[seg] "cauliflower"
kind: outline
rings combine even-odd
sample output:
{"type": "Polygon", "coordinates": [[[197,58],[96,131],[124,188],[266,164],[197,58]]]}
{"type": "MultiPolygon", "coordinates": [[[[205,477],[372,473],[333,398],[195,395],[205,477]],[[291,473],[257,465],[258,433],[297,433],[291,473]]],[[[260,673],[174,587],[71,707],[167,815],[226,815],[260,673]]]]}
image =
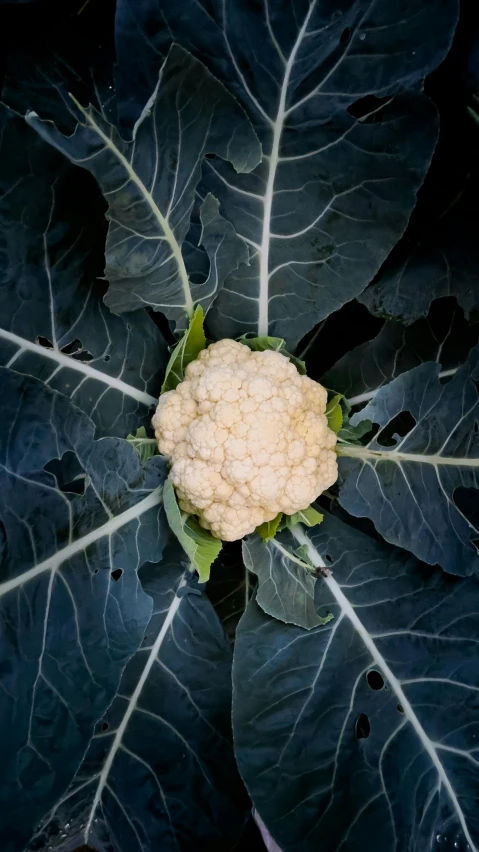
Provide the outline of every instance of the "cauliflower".
{"type": "Polygon", "coordinates": [[[228,541],[240,539],[261,524],[273,520],[280,512],[290,515],[307,508],[316,497],[335,482],[338,474],[335,448],[336,434],[329,429],[326,414],[327,392],[321,385],[300,374],[288,358],[276,351],[251,351],[247,346],[225,338],[201,351],[197,359],[187,366],[184,380],[175,389],[162,395],[152,421],[160,452],[167,456],[171,462],[170,478],[176,490],[181,510],[198,516],[200,523],[216,537],[228,541]]]}

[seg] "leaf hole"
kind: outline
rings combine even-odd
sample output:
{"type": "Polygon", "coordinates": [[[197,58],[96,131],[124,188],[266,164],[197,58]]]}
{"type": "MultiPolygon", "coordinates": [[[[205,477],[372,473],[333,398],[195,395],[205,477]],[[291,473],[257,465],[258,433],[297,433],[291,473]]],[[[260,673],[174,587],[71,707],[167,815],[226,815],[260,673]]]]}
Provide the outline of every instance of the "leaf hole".
{"type": "Polygon", "coordinates": [[[61,348],[61,353],[68,355],[72,355],[77,352],[82,350],[82,342],[77,338],[72,341],[61,348]]]}
{"type": "Polygon", "coordinates": [[[401,704],[398,704],[397,707],[398,712],[403,713],[404,713],[404,710],[401,704]]]}
{"type": "Polygon", "coordinates": [[[120,579],[124,571],[120,568],[111,571],[111,575],[112,579],[116,582],[120,579]]]}
{"type": "Polygon", "coordinates": [[[106,362],[110,361],[111,360],[111,356],[109,355],[105,355],[104,359],[102,359],[106,362]]]}
{"type": "Polygon", "coordinates": [[[416,425],[416,421],[409,411],[404,411],[397,414],[378,434],[376,440],[381,446],[388,447],[392,447],[399,443],[397,439],[405,437],[416,425]]]}
{"type": "Polygon", "coordinates": [[[370,723],[368,715],[362,712],[357,718],[355,724],[355,733],[357,739],[365,739],[369,737],[370,733],[370,723]]]}
{"type": "Polygon", "coordinates": [[[89,352],[86,350],[82,350],[82,351],[74,353],[72,356],[72,358],[78,361],[84,362],[88,362],[92,360],[94,356],[89,352]]]}
{"type": "Polygon", "coordinates": [[[37,344],[45,348],[52,349],[54,348],[53,343],[47,338],[42,336],[38,336],[36,339],[37,344]]]}
{"type": "Polygon", "coordinates": [[[211,153],[208,153],[205,155],[206,159],[211,160],[215,159],[215,154],[211,153]]]}
{"type": "Polygon", "coordinates": [[[372,690],[377,691],[383,689],[384,685],[384,680],[382,676],[377,670],[372,670],[367,673],[366,677],[369,686],[372,690]]]}
{"type": "Polygon", "coordinates": [[[479,528],[479,501],[477,498],[477,489],[460,486],[454,490],[453,495],[454,504],[465,517],[471,526],[470,542],[477,550],[479,543],[479,539],[477,535],[479,528]]]}
{"type": "Polygon", "coordinates": [[[53,459],[44,466],[44,470],[48,473],[52,474],[55,478],[58,489],[64,493],[69,493],[79,495],[84,495],[87,481],[87,476],[75,453],[71,451],[67,451],[60,459],[53,459]]]}
{"type": "Polygon", "coordinates": [[[332,557],[328,554],[326,554],[325,559],[330,563],[334,562],[333,561],[332,557]]]}
{"type": "Polygon", "coordinates": [[[350,27],[346,27],[341,34],[340,39],[340,44],[344,45],[348,44],[351,38],[352,32],[351,28],[350,27]]]}
{"type": "Polygon", "coordinates": [[[350,105],[347,109],[349,115],[359,120],[364,119],[371,115],[372,113],[376,113],[382,106],[390,100],[390,97],[379,98],[372,95],[368,95],[359,99],[350,105]]]}
{"type": "Polygon", "coordinates": [[[104,732],[108,731],[109,727],[109,723],[105,721],[102,725],[102,731],[104,732]]]}
{"type": "Polygon", "coordinates": [[[148,314],[154,323],[159,329],[164,339],[168,345],[176,346],[177,342],[178,342],[171,330],[167,317],[162,313],[158,311],[154,311],[149,305],[146,309],[148,314]]]}

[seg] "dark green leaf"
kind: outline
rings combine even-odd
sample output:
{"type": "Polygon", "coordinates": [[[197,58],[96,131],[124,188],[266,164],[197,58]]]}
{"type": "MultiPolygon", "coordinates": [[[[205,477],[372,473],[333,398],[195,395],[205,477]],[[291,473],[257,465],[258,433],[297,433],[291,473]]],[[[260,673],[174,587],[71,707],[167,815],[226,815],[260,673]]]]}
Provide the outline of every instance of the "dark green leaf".
{"type": "MultiPolygon", "coordinates": [[[[426,222],[424,233],[406,242],[401,252],[401,245],[370,287],[360,296],[360,300],[373,313],[398,318],[407,324],[427,314],[432,301],[442,297],[455,296],[466,317],[473,322],[479,320],[479,283],[477,273],[479,262],[479,248],[477,238],[479,219],[477,203],[477,184],[470,179],[465,191],[461,188],[455,200],[444,210],[433,210],[430,203],[426,210],[426,222]]],[[[448,149],[448,157],[444,175],[445,180],[449,179],[450,159],[455,154],[448,149]]],[[[463,152],[458,147],[458,157],[463,152]]]]}
{"type": "MultiPolygon", "coordinates": [[[[205,283],[190,279],[194,269],[187,269],[182,248],[189,230],[196,189],[201,176],[201,164],[206,151],[227,158],[238,171],[250,171],[258,162],[261,152],[256,136],[243,110],[235,100],[201,63],[178,45],[173,45],[136,124],[131,142],[124,141],[114,126],[92,107],[86,109],[77,103],[80,121],[73,136],[64,136],[49,121],[41,121],[35,113],[29,113],[27,119],[40,135],[76,163],[92,171],[98,181],[109,204],[110,226],[107,239],[105,276],[110,281],[106,302],[116,314],[149,305],[174,320],[184,322],[185,315],[192,317],[195,303],[208,308],[220,285],[215,269],[205,283]]],[[[220,247],[214,248],[207,212],[204,239],[211,259],[221,252],[223,274],[237,266],[240,258],[237,251],[231,252],[231,265],[220,247]]],[[[233,235],[231,227],[216,228],[220,243],[233,235]]]]}
{"type": "Polygon", "coordinates": [[[0,849],[23,850],[43,814],[57,803],[76,771],[93,735],[94,727],[111,702],[126,662],[138,647],[151,614],[151,600],[139,583],[137,570],[145,561],[159,559],[169,533],[161,507],[166,461],[158,456],[142,467],[137,454],[125,439],[113,438],[94,440],[95,424],[65,396],[48,388],[39,380],[0,367],[3,413],[0,435],[0,525],[3,549],[0,600],[2,632],[0,678],[2,697],[0,704],[0,745],[4,783],[0,787],[0,849]],[[28,789],[28,809],[22,791],[28,789]]]}
{"type": "Polygon", "coordinates": [[[0,363],[24,374],[34,375],[69,398],[95,422],[97,436],[123,436],[150,422],[150,408],[156,405],[167,358],[167,348],[163,336],[144,310],[115,317],[104,304],[105,283],[99,279],[104,265],[104,212],[95,183],[84,171],[73,167],[25,123],[24,119],[0,105],[0,363]]]}
{"type": "Polygon", "coordinates": [[[479,573],[478,543],[479,539],[479,519],[476,513],[479,491],[479,347],[475,347],[465,365],[458,369],[447,384],[440,382],[440,364],[426,363],[400,376],[379,390],[374,399],[351,419],[353,426],[364,425],[369,420],[379,425],[381,431],[364,446],[338,446],[339,465],[342,480],[339,502],[352,515],[370,518],[386,540],[411,551],[425,562],[439,564],[448,572],[463,575],[479,573]]]}
{"type": "Polygon", "coordinates": [[[479,731],[477,712],[479,619],[479,593],[477,580],[454,577],[422,563],[401,550],[376,541],[327,514],[324,523],[311,533],[310,556],[317,565],[332,565],[333,575],[316,582],[316,611],[335,614],[331,622],[308,631],[276,621],[252,600],[238,628],[233,670],[234,690],[233,721],[236,753],[241,772],[254,803],[282,852],[347,852],[366,849],[375,852],[403,852],[407,850],[472,849],[479,848],[477,739],[479,731]]]}
{"type": "MultiPolygon", "coordinates": [[[[376,337],[351,349],[330,369],[320,379],[324,386],[334,388],[344,394],[350,406],[364,405],[375,396],[379,388],[404,372],[428,361],[438,361],[441,365],[441,377],[446,378],[453,374],[466,359],[471,348],[479,341],[479,323],[472,327],[466,322],[462,310],[450,300],[441,299],[435,303],[426,319],[421,319],[409,326],[396,322],[386,321],[376,337]]],[[[320,363],[320,350],[315,356],[315,374],[321,375],[320,368],[316,370],[316,366],[320,363]]]]}
{"type": "Polygon", "coordinates": [[[122,0],[117,3],[116,34],[120,112],[132,123],[135,107],[153,91],[159,67],[171,41],[176,40],[206,63],[250,112],[266,155],[251,175],[239,176],[218,157],[206,160],[204,184],[219,199],[222,212],[250,247],[250,262],[229,275],[207,319],[215,338],[236,337],[247,329],[260,336],[269,334],[285,338],[290,349],[319,321],[361,292],[370,282],[405,229],[436,144],[438,125],[434,106],[421,92],[424,78],[446,57],[457,21],[457,3],[435,0],[418,6],[417,0],[370,5],[369,0],[351,0],[341,4],[297,1],[267,4],[237,0],[146,0],[140,3],[122,0]]]}
{"type": "Polygon", "coordinates": [[[162,562],[145,565],[140,574],[142,586],[153,601],[153,613],[147,627],[143,644],[127,665],[112,702],[101,718],[87,753],[69,789],[43,821],[34,839],[35,849],[46,849],[110,848],[118,852],[145,852],[149,850],[180,850],[184,852],[232,848],[241,833],[248,811],[248,802],[236,768],[231,740],[231,647],[207,598],[196,588],[191,571],[182,566],[182,550],[176,542],[168,547],[162,562]]]}
{"type": "Polygon", "coordinates": [[[243,556],[246,567],[258,577],[258,586],[256,596],[257,602],[266,613],[283,622],[294,624],[309,630],[320,623],[314,605],[314,590],[316,578],[313,572],[293,552],[296,543],[289,532],[285,532],[266,543],[255,535],[246,537],[243,541],[243,556]]]}

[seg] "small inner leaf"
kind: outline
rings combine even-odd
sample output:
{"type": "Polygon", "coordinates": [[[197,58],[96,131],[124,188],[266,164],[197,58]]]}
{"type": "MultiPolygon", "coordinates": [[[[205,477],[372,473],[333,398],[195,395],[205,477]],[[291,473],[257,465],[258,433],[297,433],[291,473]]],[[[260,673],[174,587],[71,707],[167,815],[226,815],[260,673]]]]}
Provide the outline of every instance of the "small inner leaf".
{"type": "Polygon", "coordinates": [[[146,462],[155,455],[159,454],[156,439],[148,437],[144,425],[136,431],[135,435],[129,433],[126,439],[134,448],[137,451],[142,463],[146,462]]]}
{"type": "Polygon", "coordinates": [[[290,516],[284,515],[279,527],[279,530],[287,529],[291,529],[298,524],[301,523],[308,527],[312,527],[321,523],[324,516],[311,506],[310,506],[304,510],[297,512],[290,516]]]}
{"type": "Polygon", "coordinates": [[[253,351],[263,351],[270,350],[279,352],[290,360],[296,367],[301,375],[306,375],[306,367],[305,362],[292,355],[286,350],[284,339],[270,336],[256,337],[250,337],[246,334],[237,339],[253,351]]]}
{"type": "Polygon", "coordinates": [[[173,486],[169,478],[165,482],[163,492],[163,498],[166,515],[170,527],[190,559],[192,567],[198,572],[200,582],[205,583],[209,580],[211,566],[221,551],[222,542],[214,537],[209,531],[202,528],[194,517],[182,514],[179,508],[173,486]]]}
{"type": "Polygon", "coordinates": [[[166,369],[165,378],[161,390],[162,393],[173,390],[184,380],[185,370],[188,364],[196,359],[201,351],[206,347],[206,339],[204,331],[204,315],[202,307],[198,305],[190,322],[188,328],[172,352],[166,369]]]}
{"type": "Polygon", "coordinates": [[[341,406],[342,394],[336,394],[328,403],[326,409],[326,414],[328,421],[328,425],[331,430],[337,434],[338,434],[343,424],[343,414],[341,406]]]}
{"type": "Polygon", "coordinates": [[[266,522],[260,525],[256,528],[256,532],[257,532],[265,543],[275,537],[278,527],[283,517],[283,513],[279,513],[272,521],[266,522]]]}
{"type": "Polygon", "coordinates": [[[361,438],[372,430],[373,425],[371,420],[364,420],[354,426],[350,423],[348,418],[345,418],[343,426],[338,433],[338,439],[339,443],[344,443],[352,445],[361,445],[361,438]]]}

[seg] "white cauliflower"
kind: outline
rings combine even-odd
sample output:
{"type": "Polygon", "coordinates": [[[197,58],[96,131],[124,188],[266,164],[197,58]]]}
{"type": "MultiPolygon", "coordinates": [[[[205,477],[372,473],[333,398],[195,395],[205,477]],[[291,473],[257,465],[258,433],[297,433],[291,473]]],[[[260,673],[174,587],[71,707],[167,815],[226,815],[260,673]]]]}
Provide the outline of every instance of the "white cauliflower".
{"type": "Polygon", "coordinates": [[[171,465],[170,476],[183,511],[197,515],[202,526],[210,530],[214,536],[227,541],[238,540],[281,512],[290,515],[307,508],[316,497],[337,480],[336,435],[329,429],[326,414],[327,392],[321,385],[300,374],[288,358],[276,351],[252,351],[245,345],[226,338],[201,351],[198,358],[187,366],[184,380],[173,390],[162,395],[152,421],[160,452],[169,457],[171,465]]]}

